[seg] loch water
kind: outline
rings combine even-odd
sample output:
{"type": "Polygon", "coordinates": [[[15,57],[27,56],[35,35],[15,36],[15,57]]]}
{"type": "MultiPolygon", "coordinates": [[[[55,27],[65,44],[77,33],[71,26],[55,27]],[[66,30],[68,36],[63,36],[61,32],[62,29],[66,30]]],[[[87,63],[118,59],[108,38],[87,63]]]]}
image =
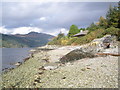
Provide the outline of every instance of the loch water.
{"type": "Polygon", "coordinates": [[[9,68],[14,68],[17,66],[13,65],[18,62],[23,62],[24,58],[28,57],[30,53],[29,50],[30,52],[31,48],[0,48],[0,50],[2,53],[1,52],[2,56],[1,54],[2,65],[2,69],[9,68]]]}

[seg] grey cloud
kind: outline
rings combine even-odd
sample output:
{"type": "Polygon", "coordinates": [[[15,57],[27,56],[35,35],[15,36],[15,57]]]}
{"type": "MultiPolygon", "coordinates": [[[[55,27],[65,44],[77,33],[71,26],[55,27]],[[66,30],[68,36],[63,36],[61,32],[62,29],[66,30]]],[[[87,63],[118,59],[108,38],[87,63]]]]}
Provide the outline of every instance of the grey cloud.
{"type": "Polygon", "coordinates": [[[79,2],[75,3],[67,2],[62,2],[58,3],[41,3],[43,4],[35,3],[3,3],[2,10],[3,12],[2,17],[3,21],[2,23],[3,27],[5,24],[6,28],[14,28],[26,26],[26,27],[31,25],[29,24],[33,24],[33,27],[39,27],[44,29],[42,30],[54,30],[58,28],[64,28],[62,27],[69,29],[70,25],[75,24],[80,27],[85,27],[94,22],[98,20],[100,16],[105,16],[110,4],[112,5],[116,5],[118,3],[110,3],[102,2],[104,3],[97,2],[99,3],[89,2],[85,3],[79,2]],[[38,19],[41,17],[47,17],[47,20],[43,22],[38,19]]]}

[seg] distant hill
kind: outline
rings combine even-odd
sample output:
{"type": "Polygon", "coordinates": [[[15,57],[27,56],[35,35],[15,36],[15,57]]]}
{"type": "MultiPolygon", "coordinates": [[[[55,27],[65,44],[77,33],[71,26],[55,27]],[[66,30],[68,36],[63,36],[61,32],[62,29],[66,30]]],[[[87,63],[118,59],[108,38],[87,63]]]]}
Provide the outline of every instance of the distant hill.
{"type": "Polygon", "coordinates": [[[2,47],[8,47],[6,48],[15,47],[35,47],[42,46],[48,43],[51,39],[51,38],[55,37],[54,36],[47,34],[43,33],[31,32],[30,33],[22,35],[21,34],[11,35],[2,34],[2,38],[0,38],[0,41],[2,41],[2,47]]]}

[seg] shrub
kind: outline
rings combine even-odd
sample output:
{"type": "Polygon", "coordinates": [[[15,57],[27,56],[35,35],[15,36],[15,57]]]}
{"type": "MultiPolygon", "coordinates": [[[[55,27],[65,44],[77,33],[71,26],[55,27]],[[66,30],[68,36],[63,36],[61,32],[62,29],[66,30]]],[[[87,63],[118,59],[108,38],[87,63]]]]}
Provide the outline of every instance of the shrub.
{"type": "Polygon", "coordinates": [[[98,30],[93,31],[88,34],[87,35],[80,38],[77,38],[75,42],[73,43],[81,44],[79,45],[84,44],[85,44],[90,42],[96,38],[100,38],[103,37],[104,31],[106,30],[102,29],[98,29],[98,30]]]}
{"type": "Polygon", "coordinates": [[[105,34],[109,34],[117,36],[117,40],[120,40],[120,29],[119,28],[111,27],[107,29],[106,29],[104,33],[105,34]]]}
{"type": "Polygon", "coordinates": [[[120,30],[119,28],[111,27],[107,29],[106,28],[105,34],[109,34],[119,36],[120,30]]]}

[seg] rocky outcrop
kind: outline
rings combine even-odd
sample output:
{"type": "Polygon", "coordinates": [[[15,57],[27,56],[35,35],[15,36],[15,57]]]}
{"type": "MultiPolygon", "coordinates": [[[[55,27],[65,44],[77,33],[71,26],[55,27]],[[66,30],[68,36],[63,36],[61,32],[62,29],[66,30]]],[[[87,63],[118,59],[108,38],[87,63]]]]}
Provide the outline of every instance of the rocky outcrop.
{"type": "Polygon", "coordinates": [[[108,48],[112,48],[117,47],[116,41],[116,37],[115,36],[107,35],[103,37],[98,39],[94,39],[92,42],[82,46],[83,51],[87,52],[91,52],[95,53],[102,52],[106,49],[108,48]]]}
{"type": "MultiPolygon", "coordinates": [[[[100,54],[95,54],[97,53],[101,53],[105,52],[107,48],[111,48],[116,46],[114,44],[116,41],[116,37],[115,36],[107,35],[102,38],[93,40],[91,43],[84,45],[80,46],[82,47],[76,48],[78,47],[74,48],[75,49],[71,51],[60,59],[61,62],[63,63],[76,60],[84,58],[88,58],[89,57],[90,58],[95,57],[100,54]]],[[[109,53],[108,55],[110,55],[109,53]]]]}

